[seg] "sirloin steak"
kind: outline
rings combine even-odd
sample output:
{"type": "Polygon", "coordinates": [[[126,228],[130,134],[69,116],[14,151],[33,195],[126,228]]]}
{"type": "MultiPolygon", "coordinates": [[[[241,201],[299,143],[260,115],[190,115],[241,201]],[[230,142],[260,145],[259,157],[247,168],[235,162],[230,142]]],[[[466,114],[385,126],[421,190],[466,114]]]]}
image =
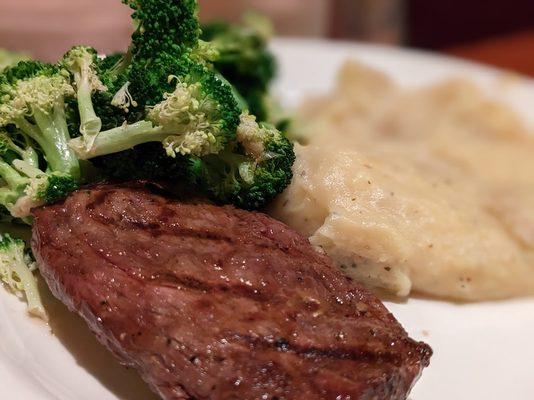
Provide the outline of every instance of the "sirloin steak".
{"type": "Polygon", "coordinates": [[[164,399],[391,400],[404,399],[428,362],[432,351],[426,344],[413,341],[376,297],[356,283],[345,278],[324,255],[317,253],[307,240],[281,223],[263,214],[205,204],[192,204],[170,200],[155,192],[146,183],[119,186],[101,185],[77,191],[62,203],[35,209],[32,247],[42,274],[55,296],[84,318],[101,343],[113,352],[122,364],[136,369],[153,390],[164,399]]]}

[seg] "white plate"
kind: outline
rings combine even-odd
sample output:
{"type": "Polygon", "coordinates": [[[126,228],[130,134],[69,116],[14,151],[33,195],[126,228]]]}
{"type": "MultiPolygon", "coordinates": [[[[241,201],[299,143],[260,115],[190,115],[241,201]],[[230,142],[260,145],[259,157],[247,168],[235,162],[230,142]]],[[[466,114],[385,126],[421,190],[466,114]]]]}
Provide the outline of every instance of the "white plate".
{"type": "MultiPolygon", "coordinates": [[[[435,352],[432,362],[411,396],[411,400],[532,400],[534,395],[534,299],[470,305],[457,305],[444,302],[413,299],[404,304],[387,304],[412,336],[430,343],[435,352]]],[[[67,312],[57,301],[49,299],[53,335],[47,326],[26,317],[23,304],[0,289],[0,398],[18,400],[144,400],[155,399],[133,371],[128,371],[117,365],[107,351],[98,345],[81,321],[67,312]]],[[[306,94],[323,92],[331,87],[336,71],[346,58],[356,58],[389,73],[402,84],[408,86],[420,85],[452,76],[467,76],[474,79],[490,91],[500,90],[499,96],[515,106],[530,122],[534,122],[534,83],[521,77],[502,93],[502,72],[455,60],[422,53],[372,46],[289,40],[276,42],[275,50],[279,54],[282,74],[276,88],[288,105],[296,104],[306,94]]]]}

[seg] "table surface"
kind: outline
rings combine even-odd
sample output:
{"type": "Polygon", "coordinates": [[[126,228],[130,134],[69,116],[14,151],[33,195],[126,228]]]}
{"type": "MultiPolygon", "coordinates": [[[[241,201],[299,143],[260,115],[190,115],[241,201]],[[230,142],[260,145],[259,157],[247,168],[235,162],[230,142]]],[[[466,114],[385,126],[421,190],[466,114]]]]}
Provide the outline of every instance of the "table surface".
{"type": "Polygon", "coordinates": [[[534,29],[509,34],[451,48],[445,50],[446,53],[459,57],[507,69],[530,76],[534,76],[534,29]]]}

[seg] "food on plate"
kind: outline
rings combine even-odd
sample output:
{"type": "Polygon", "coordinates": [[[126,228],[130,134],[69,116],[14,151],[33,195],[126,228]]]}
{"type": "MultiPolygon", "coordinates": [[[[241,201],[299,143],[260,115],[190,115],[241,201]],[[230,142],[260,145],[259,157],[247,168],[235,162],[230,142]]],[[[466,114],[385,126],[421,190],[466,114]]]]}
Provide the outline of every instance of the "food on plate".
{"type": "Polygon", "coordinates": [[[165,180],[177,187],[188,186],[191,192],[202,193],[218,203],[231,203],[246,209],[260,209],[286,188],[292,177],[292,167],[295,157],[292,143],[269,119],[276,120],[267,109],[268,86],[275,73],[275,64],[267,47],[268,36],[257,21],[241,28],[226,27],[211,30],[212,41],[201,40],[197,1],[127,0],[137,27],[127,53],[99,57],[97,50],[86,46],[73,46],[55,65],[34,60],[11,63],[0,75],[0,219],[31,224],[31,208],[60,201],[81,185],[108,180],[124,181],[134,179],[165,180]],[[236,36],[248,43],[238,52],[227,43],[236,36]],[[245,69],[254,66],[258,70],[249,74],[245,69]],[[255,116],[254,109],[263,115],[255,116]]]}
{"type": "Polygon", "coordinates": [[[277,199],[272,214],[310,239],[313,245],[324,250],[345,273],[357,280],[400,296],[407,296],[410,291],[457,300],[484,300],[534,294],[534,137],[529,135],[521,120],[511,109],[492,100],[474,84],[465,80],[454,80],[426,88],[411,90],[402,89],[383,74],[352,61],[343,68],[336,90],[328,96],[308,102],[300,112],[300,119],[306,121],[303,131],[305,144],[297,147],[297,162],[294,168],[295,178],[285,193],[277,199]]]}
{"type": "Polygon", "coordinates": [[[24,218],[30,216],[30,208],[46,203],[51,203],[63,198],[76,188],[80,177],[80,166],[75,154],[67,145],[70,140],[65,109],[65,100],[73,94],[74,90],[59,68],[36,61],[20,62],[16,67],[8,68],[0,78],[0,165],[0,176],[2,180],[0,202],[15,218],[24,218]],[[42,168],[41,158],[46,159],[46,167],[42,168]]]}
{"type": "Polygon", "coordinates": [[[138,27],[132,38],[132,43],[128,52],[121,57],[114,56],[113,63],[100,62],[101,82],[110,90],[97,96],[105,100],[95,105],[96,114],[101,116],[104,130],[90,143],[82,136],[69,143],[81,160],[98,158],[94,162],[108,177],[131,178],[188,180],[218,201],[252,209],[260,208],[286,187],[291,178],[291,168],[294,158],[292,144],[272,125],[262,121],[249,112],[249,106],[238,92],[213,65],[220,57],[219,45],[200,40],[201,32],[197,16],[198,6],[197,1],[179,1],[146,0],[126,2],[133,8],[138,27]],[[145,144],[160,142],[159,152],[145,144]],[[125,171],[125,165],[132,167],[125,171]]]}
{"type": "MultiPolygon", "coordinates": [[[[213,42],[203,41],[197,16],[198,6],[197,1],[179,1],[146,0],[125,2],[132,8],[138,28],[133,35],[128,53],[99,58],[95,49],[76,45],[55,65],[34,61],[23,62],[6,69],[0,77],[0,127],[11,140],[24,150],[31,145],[38,145],[31,161],[43,168],[39,176],[50,170],[67,175],[79,183],[89,183],[102,178],[153,178],[180,181],[186,180],[220,203],[232,203],[250,209],[260,208],[286,187],[291,178],[291,166],[294,160],[293,146],[277,128],[250,112],[259,105],[247,103],[247,88],[264,98],[276,68],[260,28],[227,28],[220,32],[212,32],[213,42]],[[237,55],[225,44],[230,40],[224,36],[238,36],[249,41],[246,52],[237,55]],[[268,71],[245,79],[248,62],[268,71]],[[238,82],[243,95],[227,79],[238,82]],[[97,170],[84,167],[89,159],[97,170]],[[222,75],[228,72],[228,79],[222,75]]],[[[13,209],[19,198],[9,198],[8,209],[13,209]]],[[[27,209],[14,213],[16,217],[28,217],[27,209]]],[[[13,154],[14,162],[19,163],[20,154],[13,154]]],[[[18,189],[26,192],[27,186],[19,185],[18,189]]]]}
{"type": "Polygon", "coordinates": [[[124,365],[135,368],[156,393],[165,399],[336,399],[404,399],[428,362],[432,352],[427,345],[413,341],[374,295],[339,272],[325,256],[315,251],[305,238],[264,214],[200,203],[177,202],[164,197],[152,185],[131,184],[127,185],[99,185],[77,191],[63,202],[35,209],[32,246],[42,274],[54,294],[72,310],[81,315],[102,344],[109,348],[124,365]]]}
{"type": "MultiPolygon", "coordinates": [[[[83,317],[98,339],[126,366],[133,367],[162,399],[342,399],[404,400],[430,360],[432,351],[428,345],[414,341],[374,295],[342,273],[305,238],[269,216],[247,210],[261,209],[290,184],[295,156],[293,144],[282,131],[288,126],[268,92],[277,67],[268,45],[270,26],[256,16],[249,16],[241,27],[212,23],[201,33],[197,0],[123,0],[133,11],[136,28],[128,51],[103,57],[90,46],[74,46],[55,64],[27,60],[9,65],[0,75],[0,220],[32,226],[32,250],[41,274],[55,296],[83,317]],[[137,183],[103,184],[106,180],[129,181],[138,179],[137,183]],[[181,192],[183,200],[170,199],[181,192]]],[[[0,277],[12,291],[26,297],[29,312],[46,319],[33,272],[36,265],[23,241],[5,234],[0,237],[0,277]]]]}
{"type": "Polygon", "coordinates": [[[26,298],[28,303],[28,311],[35,316],[46,319],[46,313],[43,307],[38,289],[36,277],[33,275],[33,271],[37,269],[37,266],[29,253],[23,240],[11,237],[8,233],[0,236],[0,278],[11,291],[26,298]]]}
{"type": "Polygon", "coordinates": [[[250,112],[255,115],[261,120],[270,120],[271,116],[269,87],[276,74],[277,66],[276,59],[267,46],[274,32],[271,22],[261,15],[250,13],[245,15],[241,25],[235,25],[224,22],[213,22],[202,27],[201,39],[212,44],[214,49],[218,54],[214,61],[214,66],[237,90],[247,104],[250,112]]]}

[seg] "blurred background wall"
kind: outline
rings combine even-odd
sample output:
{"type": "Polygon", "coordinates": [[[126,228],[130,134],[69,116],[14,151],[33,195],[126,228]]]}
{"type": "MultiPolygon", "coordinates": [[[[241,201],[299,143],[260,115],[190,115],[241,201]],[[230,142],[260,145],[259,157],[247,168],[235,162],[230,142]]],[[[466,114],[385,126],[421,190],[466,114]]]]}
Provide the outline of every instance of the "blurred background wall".
{"type": "MultiPolygon", "coordinates": [[[[247,10],[253,9],[270,15],[280,35],[332,38],[409,46],[447,52],[452,54],[518,70],[534,75],[534,0],[277,0],[200,0],[203,20],[220,19],[235,21],[247,10]]],[[[40,58],[54,59],[73,43],[84,43],[92,45],[105,52],[123,49],[127,45],[131,27],[128,8],[121,5],[119,0],[0,0],[0,47],[25,50],[40,58]]]]}
{"type": "Polygon", "coordinates": [[[92,45],[104,52],[119,50],[125,48],[128,44],[131,27],[129,17],[130,13],[129,9],[121,4],[120,0],[0,0],[0,47],[5,47],[10,49],[27,51],[36,57],[49,60],[56,59],[67,49],[74,44],[87,44],[92,45]]]}
{"type": "Polygon", "coordinates": [[[328,36],[330,25],[329,17],[330,11],[330,0],[232,0],[228,1],[214,0],[199,0],[200,5],[202,10],[201,15],[204,20],[223,19],[233,21],[237,21],[246,10],[255,10],[270,16],[276,27],[279,34],[317,37],[328,36]]]}

